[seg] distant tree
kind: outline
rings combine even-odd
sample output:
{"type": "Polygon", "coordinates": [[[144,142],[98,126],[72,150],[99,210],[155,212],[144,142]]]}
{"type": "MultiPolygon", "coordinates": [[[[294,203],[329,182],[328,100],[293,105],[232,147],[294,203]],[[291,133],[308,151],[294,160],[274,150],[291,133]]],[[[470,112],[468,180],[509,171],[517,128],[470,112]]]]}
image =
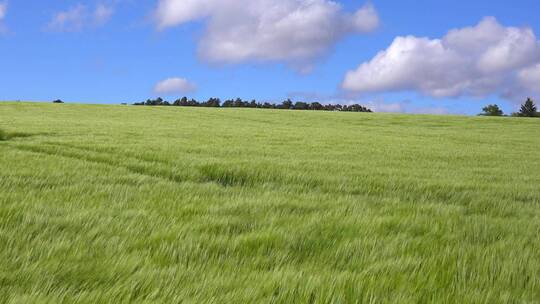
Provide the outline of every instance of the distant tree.
{"type": "Polygon", "coordinates": [[[240,98],[238,98],[234,101],[233,106],[236,107],[247,107],[247,101],[246,103],[240,98]]]}
{"type": "Polygon", "coordinates": [[[278,108],[285,109],[292,109],[293,107],[293,103],[290,99],[286,99],[288,100],[283,101],[280,107],[278,108]]]}
{"type": "Polygon", "coordinates": [[[310,104],[309,108],[312,110],[324,110],[324,107],[318,102],[314,102],[310,104]]]}
{"type": "Polygon", "coordinates": [[[363,107],[357,104],[354,104],[350,106],[352,112],[363,112],[366,110],[363,107]]]}
{"type": "Polygon", "coordinates": [[[295,111],[296,110],[307,110],[309,109],[309,105],[307,103],[303,102],[296,102],[293,107],[295,111]]]}
{"type": "Polygon", "coordinates": [[[482,116],[503,116],[504,113],[503,112],[499,107],[498,105],[494,104],[490,104],[482,109],[483,113],[479,114],[482,116]]]}
{"type": "Polygon", "coordinates": [[[539,113],[537,112],[537,108],[534,102],[531,98],[528,98],[525,103],[521,105],[520,111],[514,116],[525,117],[538,117],[539,113]]]}
{"type": "Polygon", "coordinates": [[[62,100],[58,99],[56,100],[54,100],[53,103],[55,103],[59,104],[64,103],[62,100]]]}
{"type": "Polygon", "coordinates": [[[341,111],[348,112],[366,112],[370,113],[373,111],[371,110],[358,104],[354,104],[350,105],[342,105],[344,106],[337,105],[339,110],[341,111]]]}
{"type": "Polygon", "coordinates": [[[230,99],[226,100],[225,101],[222,105],[222,107],[233,107],[234,105],[234,100],[230,99]]]}
{"type": "Polygon", "coordinates": [[[180,98],[182,99],[176,99],[178,100],[174,101],[173,105],[176,106],[186,106],[188,105],[188,101],[187,97],[183,96],[185,97],[180,98]]]}
{"type": "Polygon", "coordinates": [[[207,107],[220,107],[221,103],[221,100],[218,98],[210,98],[208,101],[200,105],[207,107]]]}
{"type": "Polygon", "coordinates": [[[166,102],[160,97],[156,98],[158,99],[148,99],[145,103],[145,105],[150,106],[155,106],[168,105],[168,102],[166,102]]]}
{"type": "MultiPolygon", "coordinates": [[[[185,97],[175,100],[172,104],[160,97],[153,99],[148,99],[142,102],[135,102],[134,105],[151,106],[176,106],[199,107],[226,107],[249,108],[282,109],[308,110],[325,111],[338,111],[361,112],[372,112],[371,110],[358,104],[345,105],[335,104],[329,104],[323,105],[318,102],[306,103],[308,102],[298,102],[294,103],[289,98],[278,105],[270,102],[259,103],[255,100],[245,101],[240,98],[236,98],[235,100],[229,99],[222,103],[219,98],[211,98],[204,102],[200,103],[196,100],[185,97]]],[[[62,101],[58,100],[54,103],[62,103],[62,101]]]]}
{"type": "Polygon", "coordinates": [[[188,103],[190,106],[197,107],[201,106],[201,103],[200,103],[196,100],[193,98],[191,99],[190,99],[188,103]]]}

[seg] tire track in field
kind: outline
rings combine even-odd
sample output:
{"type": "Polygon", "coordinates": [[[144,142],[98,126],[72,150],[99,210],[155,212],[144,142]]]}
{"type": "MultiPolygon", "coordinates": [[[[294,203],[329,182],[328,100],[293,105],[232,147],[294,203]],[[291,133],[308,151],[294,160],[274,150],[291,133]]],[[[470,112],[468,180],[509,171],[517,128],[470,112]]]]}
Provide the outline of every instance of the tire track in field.
{"type": "MultiPolygon", "coordinates": [[[[321,187],[321,181],[295,177],[263,177],[256,174],[249,174],[244,171],[233,170],[210,165],[200,168],[201,177],[179,175],[169,170],[153,167],[131,164],[126,164],[117,158],[109,157],[115,153],[111,151],[103,152],[97,152],[92,149],[88,149],[61,144],[54,144],[46,143],[45,145],[37,146],[25,144],[7,145],[4,146],[22,151],[57,157],[62,157],[105,166],[115,169],[123,169],[131,173],[180,185],[186,182],[192,182],[199,183],[212,182],[225,187],[232,187],[236,186],[245,187],[251,187],[269,182],[273,182],[281,187],[285,185],[303,185],[296,189],[299,193],[317,191],[328,195],[338,193],[342,195],[348,195],[366,197],[392,197],[409,202],[439,202],[446,203],[453,200],[457,197],[464,202],[472,202],[473,196],[467,188],[457,186],[452,189],[441,189],[438,184],[420,185],[416,183],[389,184],[382,181],[372,180],[366,183],[366,179],[360,186],[349,187],[335,188],[321,187]],[[79,152],[72,151],[77,149],[79,152]]],[[[164,161],[150,161],[131,156],[127,156],[122,159],[129,159],[149,165],[154,163],[171,165],[164,161]]]]}
{"type": "Polygon", "coordinates": [[[128,158],[142,162],[149,163],[158,163],[163,165],[170,166],[172,163],[159,159],[151,159],[139,156],[138,154],[124,151],[118,151],[113,148],[102,148],[92,147],[70,143],[57,142],[51,141],[43,142],[43,143],[50,146],[61,147],[77,150],[84,152],[88,152],[89,151],[98,154],[104,154],[111,155],[111,154],[124,156],[124,159],[128,158]]]}
{"type": "Polygon", "coordinates": [[[260,184],[273,183],[281,187],[285,185],[300,185],[297,192],[316,191],[327,194],[334,194],[338,192],[345,195],[378,197],[391,196],[407,201],[424,201],[447,202],[458,196],[463,200],[468,201],[472,200],[471,194],[466,189],[457,186],[450,190],[440,189],[439,185],[419,185],[415,183],[389,184],[387,182],[370,179],[363,179],[363,182],[353,187],[341,187],[335,185],[338,189],[321,186],[324,182],[296,176],[264,176],[244,170],[240,170],[210,164],[197,169],[202,176],[189,176],[176,174],[172,171],[154,166],[156,164],[166,166],[172,165],[164,160],[154,159],[150,160],[138,157],[133,153],[118,152],[110,148],[91,148],[69,143],[45,142],[39,146],[25,144],[5,145],[19,150],[48,155],[68,158],[107,166],[111,168],[123,169],[129,172],[140,175],[180,184],[190,181],[197,183],[211,182],[224,187],[253,187],[260,184]],[[126,164],[126,159],[147,165],[126,164]],[[122,155],[121,159],[111,155],[122,155]]]}
{"type": "Polygon", "coordinates": [[[23,151],[58,157],[63,157],[96,164],[103,165],[113,168],[124,169],[129,172],[149,177],[170,181],[179,184],[186,182],[205,183],[214,183],[225,188],[230,187],[251,187],[268,182],[276,183],[282,185],[283,181],[279,182],[281,178],[274,176],[268,176],[267,172],[252,172],[239,168],[229,168],[214,164],[210,164],[194,169],[197,173],[193,176],[177,174],[170,170],[159,168],[152,165],[157,164],[171,166],[171,163],[161,160],[150,161],[142,158],[127,154],[122,152],[122,159],[118,157],[111,157],[111,155],[120,155],[113,149],[101,149],[81,147],[77,145],[52,142],[44,142],[38,146],[25,144],[13,145],[10,147],[23,151]],[[146,166],[142,165],[126,164],[121,160],[131,160],[136,162],[148,164],[146,166]]]}
{"type": "MultiPolygon", "coordinates": [[[[198,172],[200,176],[192,178],[179,179],[177,175],[167,170],[160,170],[159,176],[168,179],[174,179],[177,183],[188,180],[200,183],[211,182],[224,187],[241,186],[239,187],[253,186],[258,184],[262,184],[266,182],[275,182],[279,180],[276,176],[269,175],[267,171],[262,174],[258,171],[254,172],[232,167],[233,168],[224,167],[214,164],[208,164],[193,170],[198,172]]],[[[64,148],[81,151],[85,156],[89,151],[99,155],[122,155],[124,159],[132,159],[136,161],[153,165],[155,163],[170,167],[172,163],[159,159],[150,159],[142,157],[134,153],[130,153],[125,151],[118,151],[111,147],[106,148],[90,147],[70,143],[66,143],[51,141],[42,143],[57,148],[64,148]]],[[[109,156],[105,160],[113,162],[109,156]]],[[[146,175],[153,176],[146,171],[146,175]]]]}
{"type": "MultiPolygon", "coordinates": [[[[160,169],[148,170],[148,168],[143,166],[130,164],[123,164],[119,161],[113,158],[104,157],[102,153],[89,150],[79,149],[85,152],[84,154],[66,151],[66,147],[64,146],[49,145],[49,147],[42,146],[18,145],[11,145],[9,146],[18,150],[51,156],[68,158],[80,161],[92,163],[100,165],[104,165],[111,168],[119,168],[135,174],[141,175],[152,178],[155,178],[179,184],[187,181],[187,178],[166,170],[160,169]],[[93,157],[90,153],[98,154],[93,157]]],[[[130,157],[126,157],[137,160],[136,161],[149,163],[148,161],[130,157]]]]}

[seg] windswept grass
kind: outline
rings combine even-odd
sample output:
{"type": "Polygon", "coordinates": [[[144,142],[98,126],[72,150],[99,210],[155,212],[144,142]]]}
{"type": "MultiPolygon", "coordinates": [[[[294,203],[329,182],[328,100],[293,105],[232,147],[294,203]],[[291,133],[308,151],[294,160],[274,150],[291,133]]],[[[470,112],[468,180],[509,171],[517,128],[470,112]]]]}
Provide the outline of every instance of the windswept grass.
{"type": "Polygon", "coordinates": [[[22,132],[7,132],[1,129],[0,130],[0,141],[6,141],[15,138],[24,138],[32,136],[32,134],[30,134],[22,132]]]}
{"type": "Polygon", "coordinates": [[[540,123],[532,119],[426,116],[229,109],[178,108],[0,103],[0,180],[0,303],[417,303],[538,303],[540,294],[540,123]]]}

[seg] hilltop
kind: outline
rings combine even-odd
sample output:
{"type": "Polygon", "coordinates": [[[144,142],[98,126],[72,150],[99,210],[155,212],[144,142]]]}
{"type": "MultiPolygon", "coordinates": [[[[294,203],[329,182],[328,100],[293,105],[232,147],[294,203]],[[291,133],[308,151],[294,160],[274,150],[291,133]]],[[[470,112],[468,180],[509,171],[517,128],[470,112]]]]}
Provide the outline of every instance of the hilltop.
{"type": "Polygon", "coordinates": [[[532,302],[539,299],[540,247],[540,124],[535,119],[511,118],[212,108],[120,106],[28,103],[0,103],[0,129],[9,135],[0,144],[0,297],[10,302],[192,302],[253,303],[258,302],[305,303],[370,301],[379,303],[428,302],[532,302]]]}

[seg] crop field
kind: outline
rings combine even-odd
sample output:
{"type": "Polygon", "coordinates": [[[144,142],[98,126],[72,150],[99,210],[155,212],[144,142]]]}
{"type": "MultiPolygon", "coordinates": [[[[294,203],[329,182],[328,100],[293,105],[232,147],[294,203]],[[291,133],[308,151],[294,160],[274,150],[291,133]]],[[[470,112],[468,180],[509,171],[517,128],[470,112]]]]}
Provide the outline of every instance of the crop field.
{"type": "Polygon", "coordinates": [[[0,303],[540,303],[540,121],[532,119],[241,109],[223,109],[27,103],[0,103],[0,218],[0,303]]]}

